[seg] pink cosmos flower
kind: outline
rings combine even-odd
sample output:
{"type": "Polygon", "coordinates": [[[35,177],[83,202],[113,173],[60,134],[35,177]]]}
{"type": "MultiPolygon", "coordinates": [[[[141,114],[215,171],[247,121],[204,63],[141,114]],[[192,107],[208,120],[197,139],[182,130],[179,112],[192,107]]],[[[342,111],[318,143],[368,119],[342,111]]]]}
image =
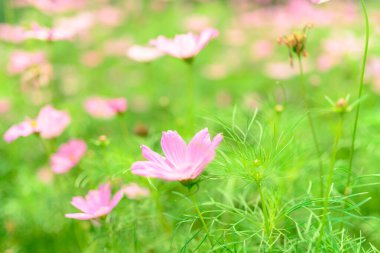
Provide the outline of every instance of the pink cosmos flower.
{"type": "Polygon", "coordinates": [[[41,109],[38,116],[36,120],[28,119],[21,123],[13,125],[3,136],[4,140],[9,143],[15,140],[20,137],[25,137],[35,133],[39,134],[41,138],[50,139],[59,136],[69,124],[71,120],[69,115],[66,112],[57,110],[51,106],[47,105],[41,109]]]}
{"type": "Polygon", "coordinates": [[[22,27],[18,26],[14,26],[7,24],[0,24],[0,40],[1,40],[14,43],[19,43],[25,40],[25,29],[22,27]]]}
{"type": "Polygon", "coordinates": [[[86,2],[86,0],[28,0],[28,3],[41,10],[42,11],[50,13],[53,12],[63,12],[72,10],[80,8],[84,6],[86,2]]]}
{"type": "Polygon", "coordinates": [[[77,196],[72,198],[71,204],[75,207],[84,213],[73,213],[65,214],[65,217],[74,219],[83,220],[89,220],[99,218],[108,214],[112,211],[112,210],[119,202],[123,196],[123,190],[119,190],[111,200],[111,188],[109,184],[100,185],[99,190],[93,190],[89,191],[89,192],[85,198],[77,196]]]}
{"type": "Polygon", "coordinates": [[[46,61],[44,53],[41,52],[33,53],[22,51],[16,51],[11,54],[9,63],[8,64],[7,69],[10,74],[18,74],[23,72],[30,67],[36,65],[44,64],[46,61]]]}
{"type": "Polygon", "coordinates": [[[10,109],[11,107],[11,103],[9,99],[4,99],[0,98],[0,115],[3,114],[7,113],[10,109]]]}
{"type": "Polygon", "coordinates": [[[50,161],[53,172],[59,174],[65,173],[78,164],[80,160],[84,155],[87,149],[87,146],[85,142],[81,140],[78,140],[74,139],[60,146],[59,150],[53,155],[51,157],[50,161]]]}
{"type": "Polygon", "coordinates": [[[123,98],[106,99],[98,97],[94,97],[86,100],[85,104],[85,108],[87,112],[91,115],[96,118],[108,119],[113,117],[126,111],[127,107],[127,100],[123,98]]]}
{"type": "Polygon", "coordinates": [[[144,46],[146,47],[142,46],[134,45],[135,46],[131,46],[127,51],[127,57],[135,61],[140,62],[150,62],[162,56],[164,54],[163,53],[155,48],[144,46]]]}
{"type": "Polygon", "coordinates": [[[138,199],[142,197],[146,197],[149,196],[150,193],[148,189],[141,187],[135,183],[131,183],[131,184],[125,186],[123,189],[126,195],[129,199],[138,199]]]}
{"type": "Polygon", "coordinates": [[[74,38],[75,34],[72,30],[60,28],[48,28],[42,27],[37,24],[33,24],[32,29],[25,32],[25,38],[29,39],[33,39],[45,41],[51,41],[70,40],[74,38]]]}
{"type": "Polygon", "coordinates": [[[195,135],[187,146],[185,142],[175,131],[171,131],[163,132],[161,142],[161,146],[166,157],[164,157],[156,153],[146,146],[142,145],[142,155],[149,161],[139,161],[134,163],[131,168],[132,173],[143,176],[159,178],[170,181],[184,181],[194,179],[200,175],[208,164],[214,159],[216,148],[222,140],[222,135],[220,134],[216,135],[213,140],[210,139],[210,135],[206,127],[195,135]]]}
{"type": "Polygon", "coordinates": [[[329,0],[311,0],[312,3],[316,4],[320,4],[331,1],[329,0]]]}
{"type": "Polygon", "coordinates": [[[150,44],[154,46],[159,50],[166,54],[170,55],[174,57],[187,60],[194,57],[208,44],[210,40],[218,36],[219,32],[215,29],[210,28],[202,31],[199,35],[194,35],[196,34],[191,33],[176,35],[174,39],[169,39],[163,36],[160,36],[156,39],[151,41],[150,44]]]}

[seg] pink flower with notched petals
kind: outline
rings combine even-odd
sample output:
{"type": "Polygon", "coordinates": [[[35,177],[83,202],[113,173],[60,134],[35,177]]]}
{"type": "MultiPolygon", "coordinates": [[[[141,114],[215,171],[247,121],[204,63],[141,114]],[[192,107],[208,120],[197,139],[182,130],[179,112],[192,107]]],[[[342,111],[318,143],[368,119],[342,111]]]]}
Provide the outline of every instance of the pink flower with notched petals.
{"type": "Polygon", "coordinates": [[[195,135],[188,145],[185,142],[175,131],[171,131],[163,132],[161,142],[161,146],[166,157],[164,157],[156,153],[146,146],[142,145],[142,155],[149,161],[139,161],[134,163],[131,169],[133,173],[141,176],[159,178],[170,181],[185,181],[194,179],[200,175],[208,164],[214,159],[216,149],[223,138],[221,134],[216,135],[213,140],[210,139],[210,135],[206,127],[195,135]]]}
{"type": "Polygon", "coordinates": [[[163,54],[163,53],[155,48],[146,46],[142,46],[134,45],[135,46],[131,46],[127,51],[127,57],[135,61],[140,62],[150,62],[156,59],[161,57],[163,54]]]}
{"type": "Polygon", "coordinates": [[[198,35],[191,33],[176,35],[173,39],[169,39],[163,36],[160,36],[156,39],[151,41],[150,44],[156,47],[156,48],[164,53],[180,59],[190,59],[194,57],[208,44],[210,40],[218,36],[219,32],[215,29],[210,28],[205,30],[204,30],[198,35]]]}
{"type": "Polygon", "coordinates": [[[92,116],[96,118],[108,119],[113,117],[126,111],[127,107],[127,100],[123,98],[106,99],[98,97],[94,97],[86,100],[85,105],[84,105],[87,112],[92,116]]]}
{"type": "Polygon", "coordinates": [[[59,136],[65,129],[71,121],[70,116],[66,112],[57,110],[51,106],[47,105],[41,109],[37,119],[28,119],[23,122],[14,125],[5,133],[3,137],[5,141],[9,143],[15,140],[20,137],[25,137],[35,133],[39,134],[40,138],[49,139],[59,136]]]}
{"type": "Polygon", "coordinates": [[[33,53],[29,52],[21,51],[16,51],[11,54],[7,69],[10,74],[18,74],[24,72],[24,71],[32,66],[38,65],[46,63],[46,61],[44,53],[40,52],[33,53]]]}
{"type": "Polygon", "coordinates": [[[138,199],[142,197],[146,197],[149,196],[150,193],[148,189],[141,187],[135,183],[131,183],[123,187],[123,189],[126,195],[129,199],[138,199]]]}
{"type": "Polygon", "coordinates": [[[81,140],[78,140],[74,139],[60,146],[59,150],[53,155],[52,156],[50,160],[51,166],[52,169],[54,173],[61,174],[66,172],[77,165],[82,157],[83,157],[87,149],[87,146],[85,142],[81,140]]]}
{"type": "Polygon", "coordinates": [[[65,217],[74,219],[83,220],[89,220],[99,218],[108,214],[112,211],[112,210],[119,202],[123,196],[123,190],[119,190],[111,200],[111,188],[109,184],[100,185],[99,190],[93,190],[89,191],[89,192],[85,198],[77,196],[72,198],[71,204],[75,207],[84,213],[73,213],[65,214],[65,217]]]}

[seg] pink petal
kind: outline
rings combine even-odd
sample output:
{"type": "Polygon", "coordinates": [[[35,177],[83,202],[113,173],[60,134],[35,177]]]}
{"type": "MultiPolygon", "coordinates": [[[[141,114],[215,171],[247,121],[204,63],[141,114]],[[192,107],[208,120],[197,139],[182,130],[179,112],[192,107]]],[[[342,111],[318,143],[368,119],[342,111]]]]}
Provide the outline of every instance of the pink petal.
{"type": "Polygon", "coordinates": [[[68,213],[70,214],[65,214],[66,219],[67,218],[70,218],[80,220],[88,220],[96,218],[98,216],[92,215],[94,214],[82,213],[68,213]]]}
{"type": "Polygon", "coordinates": [[[179,166],[185,161],[186,157],[187,147],[185,142],[182,138],[177,132],[173,131],[168,131],[163,133],[161,141],[161,146],[166,157],[174,166],[179,166]]]}
{"type": "Polygon", "coordinates": [[[33,123],[30,119],[19,124],[14,125],[4,134],[3,139],[8,143],[9,143],[20,137],[25,137],[35,133],[35,128],[33,127],[33,123]]]}

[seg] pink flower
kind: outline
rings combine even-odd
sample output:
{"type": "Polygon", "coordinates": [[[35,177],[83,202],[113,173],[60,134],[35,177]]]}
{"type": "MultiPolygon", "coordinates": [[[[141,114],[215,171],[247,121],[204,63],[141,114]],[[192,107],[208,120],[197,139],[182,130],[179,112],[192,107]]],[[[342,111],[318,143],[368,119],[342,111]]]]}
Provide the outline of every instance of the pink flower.
{"type": "Polygon", "coordinates": [[[123,189],[126,195],[129,199],[137,199],[143,197],[149,196],[150,193],[148,189],[141,187],[135,183],[131,183],[131,184],[125,186],[123,189]]]}
{"type": "Polygon", "coordinates": [[[10,109],[11,107],[11,103],[9,99],[4,99],[0,98],[0,115],[3,114],[7,113],[10,109]]]}
{"type": "Polygon", "coordinates": [[[24,71],[32,66],[39,65],[45,63],[46,61],[44,53],[41,52],[33,53],[22,51],[16,51],[11,54],[10,61],[9,61],[7,69],[10,74],[18,74],[24,72],[24,71]]]}
{"type": "Polygon", "coordinates": [[[132,46],[128,49],[127,54],[128,58],[138,62],[150,62],[162,56],[164,54],[163,53],[155,48],[149,47],[147,47],[135,45],[133,46],[132,46]]]}
{"type": "Polygon", "coordinates": [[[311,0],[312,3],[316,4],[320,4],[331,1],[329,0],[311,0]]]}
{"type": "Polygon", "coordinates": [[[77,165],[82,157],[83,157],[87,149],[87,146],[85,142],[81,140],[76,140],[74,139],[60,146],[59,150],[53,155],[52,156],[50,160],[51,166],[54,173],[61,174],[66,172],[77,165]]]}
{"type": "Polygon", "coordinates": [[[19,43],[25,40],[25,29],[22,27],[18,26],[14,26],[6,24],[0,24],[0,40],[1,40],[14,43],[19,43]]]}
{"type": "Polygon", "coordinates": [[[85,198],[77,196],[72,198],[71,204],[75,207],[84,213],[73,213],[65,214],[65,217],[74,219],[83,220],[88,220],[102,217],[110,213],[114,207],[118,204],[121,199],[123,195],[123,190],[119,190],[111,200],[111,188],[109,184],[100,185],[99,190],[93,190],[89,191],[89,192],[85,198]]]}
{"type": "Polygon", "coordinates": [[[108,119],[113,117],[126,111],[127,107],[127,103],[126,99],[122,98],[106,99],[98,97],[92,97],[94,98],[87,99],[85,103],[85,108],[87,112],[91,115],[96,118],[108,119]]]}
{"type": "Polygon", "coordinates": [[[42,27],[37,24],[33,24],[32,29],[25,32],[25,38],[31,39],[35,39],[45,41],[51,41],[70,40],[74,38],[75,34],[73,31],[68,29],[68,30],[61,28],[48,28],[42,27]]]}
{"type": "Polygon", "coordinates": [[[28,3],[41,10],[49,13],[54,12],[63,12],[72,10],[80,8],[84,6],[86,2],[86,0],[29,0],[28,3]]]}
{"type": "Polygon", "coordinates": [[[4,140],[9,143],[15,140],[20,137],[25,137],[35,133],[39,134],[42,138],[46,139],[50,139],[59,136],[69,124],[71,119],[69,115],[65,112],[57,110],[51,106],[48,105],[42,108],[36,120],[28,119],[21,123],[12,126],[4,135],[4,140]]]}
{"type": "Polygon", "coordinates": [[[194,179],[200,175],[208,164],[214,159],[216,148],[222,140],[222,135],[218,134],[211,142],[209,131],[206,127],[195,135],[187,146],[185,142],[175,131],[171,131],[163,132],[161,142],[161,146],[166,157],[164,157],[156,153],[146,146],[142,145],[142,155],[149,161],[139,161],[134,163],[131,168],[132,173],[143,176],[159,178],[170,181],[184,181],[194,179]]]}
{"type": "Polygon", "coordinates": [[[158,49],[164,53],[180,59],[190,59],[196,56],[208,43],[212,39],[218,36],[219,32],[215,29],[210,28],[203,31],[198,35],[191,33],[184,34],[180,35],[176,35],[174,39],[168,39],[163,36],[160,36],[156,39],[149,42],[158,49]]]}

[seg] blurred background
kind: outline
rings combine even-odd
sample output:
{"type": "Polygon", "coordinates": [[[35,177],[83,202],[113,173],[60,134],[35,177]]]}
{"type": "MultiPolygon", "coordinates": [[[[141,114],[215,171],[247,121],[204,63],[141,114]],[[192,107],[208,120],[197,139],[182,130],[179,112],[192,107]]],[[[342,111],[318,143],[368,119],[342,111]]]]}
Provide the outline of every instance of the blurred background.
{"type": "MultiPolygon", "coordinates": [[[[70,204],[71,197],[84,194],[109,179],[115,187],[128,182],[138,182],[147,187],[147,182],[129,172],[130,164],[140,157],[139,145],[144,144],[159,148],[160,132],[170,129],[185,132],[187,115],[185,84],[191,76],[185,63],[166,55],[151,62],[140,62],[127,54],[133,45],[148,45],[150,40],[162,35],[169,37],[188,32],[198,33],[207,28],[216,28],[221,33],[196,58],[194,63],[197,127],[192,134],[207,126],[216,132],[221,129],[212,119],[230,120],[236,107],[246,116],[258,109],[260,119],[264,126],[269,126],[277,116],[280,104],[282,131],[296,134],[286,162],[289,167],[273,172],[273,183],[285,198],[291,199],[304,194],[310,182],[317,185],[317,171],[307,168],[315,166],[316,161],[309,161],[310,144],[302,141],[311,137],[306,122],[294,130],[302,114],[302,105],[297,63],[290,67],[288,48],[278,45],[278,38],[311,25],[307,41],[308,56],[304,59],[304,68],[317,121],[317,128],[324,150],[330,150],[336,120],[326,96],[333,101],[351,95],[350,103],[355,100],[364,41],[364,22],[358,1],[339,0],[323,5],[314,5],[306,0],[271,1],[267,0],[196,1],[132,0],[13,0],[0,0],[0,133],[4,133],[12,125],[30,117],[36,117],[41,107],[48,104],[69,112],[72,119],[70,126],[62,135],[48,144],[54,150],[69,138],[83,138],[89,146],[86,156],[77,168],[67,174],[57,176],[52,173],[42,145],[36,137],[22,138],[10,144],[0,141],[0,251],[8,253],[25,252],[129,252],[131,233],[132,208],[138,208],[141,229],[137,238],[147,247],[143,252],[177,252],[177,248],[169,243],[162,245],[161,230],[156,225],[149,200],[121,202],[112,215],[114,225],[106,230],[97,228],[90,223],[65,219],[64,214],[73,210],[70,204]],[[121,97],[128,99],[128,108],[126,114],[111,120],[94,119],[84,108],[84,100],[95,96],[110,98],[121,97]],[[46,29],[48,36],[43,39],[24,39],[20,33],[37,28],[46,29]],[[33,62],[21,70],[13,68],[12,61],[24,53],[24,61],[33,62]],[[104,134],[111,143],[105,148],[97,145],[97,141],[104,134]]],[[[365,91],[366,96],[359,127],[355,175],[370,175],[378,173],[380,160],[380,119],[379,115],[380,95],[380,1],[368,1],[371,25],[371,37],[365,91]]],[[[361,208],[360,215],[375,217],[380,215],[380,190],[374,177],[363,178],[361,192],[369,192],[364,196],[359,196],[357,201],[368,200],[361,208]]],[[[378,231],[380,223],[378,219],[352,220],[352,236],[366,236],[368,243],[380,247],[378,231]]],[[[161,200],[174,224],[184,215],[171,204],[187,206],[174,192],[179,190],[177,185],[156,183],[167,195],[161,200]]],[[[347,115],[337,167],[347,164],[353,113],[347,115]]],[[[205,189],[209,194],[229,178],[214,165],[209,170],[221,179],[212,181],[205,189]]],[[[231,196],[240,194],[247,190],[237,187],[231,190],[231,196]]],[[[179,234],[178,244],[182,244],[189,234],[179,234]]],[[[338,178],[335,184],[342,189],[344,182],[338,178]]],[[[253,192],[243,194],[246,199],[257,195],[253,192]]]]}

